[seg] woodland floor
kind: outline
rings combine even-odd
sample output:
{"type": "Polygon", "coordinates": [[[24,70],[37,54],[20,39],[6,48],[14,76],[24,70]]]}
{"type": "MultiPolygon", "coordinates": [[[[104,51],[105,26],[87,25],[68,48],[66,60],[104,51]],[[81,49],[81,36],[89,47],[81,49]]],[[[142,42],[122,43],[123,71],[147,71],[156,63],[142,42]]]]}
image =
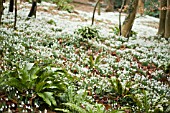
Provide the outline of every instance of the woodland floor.
{"type": "MultiPolygon", "coordinates": [[[[18,13],[17,30],[13,29],[14,13],[8,13],[8,4],[5,4],[5,11],[2,19],[3,23],[2,28],[0,25],[0,34],[3,38],[2,45],[0,43],[0,48],[2,48],[3,57],[0,60],[0,66],[3,67],[2,71],[11,69],[11,65],[18,63],[34,62],[47,63],[51,62],[56,65],[66,69],[70,75],[77,77],[80,86],[77,92],[82,89],[87,91],[90,89],[84,89],[89,87],[96,88],[96,83],[98,87],[96,91],[90,91],[94,94],[99,94],[103,100],[108,95],[103,95],[103,92],[110,92],[111,87],[109,83],[110,76],[118,75],[122,82],[130,81],[133,77],[133,82],[138,85],[134,86],[134,91],[143,87],[152,92],[147,94],[151,99],[151,103],[154,98],[161,97],[166,91],[166,96],[165,100],[168,101],[167,97],[170,95],[169,85],[161,84],[159,76],[165,74],[161,67],[170,62],[170,45],[169,41],[163,38],[159,38],[156,34],[158,29],[159,19],[146,15],[143,16],[137,15],[132,30],[138,34],[128,39],[120,36],[117,36],[115,28],[118,27],[119,19],[119,12],[104,12],[104,8],[99,16],[96,12],[94,26],[98,29],[100,37],[81,42],[81,38],[74,32],[83,26],[90,26],[93,8],[92,6],[88,5],[73,3],[74,7],[74,12],[70,13],[66,11],[61,11],[57,10],[56,5],[44,2],[40,3],[38,6],[37,17],[26,20],[28,14],[32,4],[26,3],[19,4],[18,13]],[[100,72],[94,72],[97,70],[92,70],[88,63],[94,61],[90,59],[91,53],[96,59],[100,58],[100,64],[94,64],[99,71],[100,72]],[[151,86],[162,91],[164,93],[155,93],[151,88],[151,86]],[[139,88],[135,86],[141,86],[139,88]]],[[[126,14],[122,14],[121,20],[124,21],[126,14]]],[[[95,101],[101,101],[94,98],[95,101]]],[[[112,106],[113,102],[109,105],[112,106]]],[[[78,1],[82,0],[75,0],[78,1]]]]}
{"type": "Polygon", "coordinates": [[[75,9],[77,10],[85,11],[85,12],[92,12],[94,8],[92,5],[87,5],[89,2],[88,0],[83,0],[83,1],[82,0],[74,0],[76,2],[72,3],[75,9]],[[77,3],[76,3],[77,2],[77,3]],[[78,3],[79,2],[79,3],[78,3]]]}

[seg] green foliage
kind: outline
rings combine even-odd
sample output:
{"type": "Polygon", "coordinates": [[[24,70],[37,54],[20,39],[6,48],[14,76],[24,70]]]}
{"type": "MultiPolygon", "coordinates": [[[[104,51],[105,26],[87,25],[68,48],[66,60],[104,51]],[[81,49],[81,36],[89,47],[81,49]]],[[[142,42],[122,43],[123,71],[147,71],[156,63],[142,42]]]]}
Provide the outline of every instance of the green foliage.
{"type": "Polygon", "coordinates": [[[166,63],[168,64],[165,64],[164,68],[163,66],[165,73],[170,74],[170,63],[166,63]]]}
{"type": "MultiPolygon", "coordinates": [[[[166,113],[170,112],[170,105],[169,105],[166,110],[165,113],[166,113]]],[[[170,104],[170,103],[169,102],[169,104],[170,104]]]]}
{"type": "Polygon", "coordinates": [[[41,93],[38,93],[36,94],[40,97],[50,106],[54,105],[54,106],[58,105],[56,103],[56,101],[53,95],[53,92],[45,92],[41,93]]]}
{"type": "Polygon", "coordinates": [[[64,103],[61,105],[65,106],[65,109],[56,108],[55,110],[57,111],[61,111],[65,113],[108,113],[110,112],[106,112],[106,111],[104,107],[105,106],[101,104],[97,104],[97,103],[93,105],[87,102],[83,102],[85,103],[82,103],[82,107],[80,107],[72,103],[64,103]],[[82,108],[83,107],[85,108],[82,108]]]}
{"type": "Polygon", "coordinates": [[[69,113],[105,113],[105,110],[104,105],[96,103],[95,104],[91,103],[90,104],[91,99],[90,97],[90,100],[88,99],[89,97],[87,92],[86,89],[81,89],[74,91],[75,90],[75,86],[71,85],[68,88],[67,93],[66,93],[61,97],[64,98],[67,102],[68,103],[63,103],[61,104],[63,109],[59,109],[57,108],[54,110],[59,111],[63,111],[69,113]]]}
{"type": "Polygon", "coordinates": [[[162,106],[168,104],[167,100],[163,97],[165,97],[165,95],[159,96],[161,97],[156,97],[156,99],[152,100],[152,98],[148,91],[147,91],[144,89],[142,89],[138,86],[134,85],[134,83],[133,82],[129,82],[123,83],[117,78],[116,77],[112,77],[110,80],[113,94],[112,93],[113,98],[114,96],[120,98],[122,98],[117,102],[120,104],[122,104],[121,110],[127,109],[139,112],[151,113],[149,112],[153,111],[157,113],[156,111],[159,111],[161,113],[163,113],[164,110],[169,108],[162,106]],[[129,106],[130,104],[131,106],[131,107],[129,106]],[[134,107],[134,108],[132,107],[133,105],[134,107]],[[126,103],[127,105],[124,104],[126,103]]]}
{"type": "Polygon", "coordinates": [[[115,27],[110,27],[110,28],[113,32],[115,35],[119,35],[120,30],[119,29],[116,25],[115,27]]]}
{"type": "Polygon", "coordinates": [[[138,33],[132,30],[131,31],[130,36],[137,36],[138,33]]]}
{"type": "Polygon", "coordinates": [[[76,31],[75,32],[75,33],[81,36],[86,39],[98,38],[99,36],[99,32],[95,27],[89,26],[85,26],[80,28],[76,31]]]}
{"type": "Polygon", "coordinates": [[[51,25],[56,25],[56,22],[54,20],[50,19],[50,20],[46,22],[51,25]]]}
{"type": "MultiPolygon", "coordinates": [[[[72,5],[68,3],[71,3],[73,1],[71,0],[51,0],[50,2],[58,4],[57,5],[58,10],[64,10],[70,12],[70,13],[73,12],[73,8],[74,9],[72,5]]],[[[42,1],[49,2],[49,0],[48,0],[44,0],[42,1]]]]}
{"type": "Polygon", "coordinates": [[[88,64],[89,63],[91,69],[92,69],[96,68],[97,70],[99,63],[100,65],[101,59],[101,55],[98,55],[95,59],[94,56],[91,55],[89,58],[88,64]]]}
{"type": "Polygon", "coordinates": [[[5,38],[1,36],[0,36],[0,42],[5,38]]]}
{"type": "Polygon", "coordinates": [[[97,103],[93,105],[89,103],[85,102],[87,103],[84,103],[84,105],[86,109],[88,112],[89,113],[106,113],[106,111],[104,105],[100,104],[97,104],[97,103]]]}
{"type": "MultiPolygon", "coordinates": [[[[112,87],[114,91],[115,93],[116,91],[116,94],[122,95],[126,95],[127,93],[127,91],[126,88],[127,90],[126,86],[128,85],[125,85],[129,83],[128,82],[124,85],[125,84],[121,83],[119,79],[115,77],[112,77],[110,80],[112,87]]],[[[128,89],[130,88],[129,86],[128,89]]]]}
{"type": "Polygon", "coordinates": [[[79,113],[87,113],[86,110],[74,104],[70,103],[63,103],[63,107],[64,106],[69,109],[70,112],[79,113]]]}
{"type": "Polygon", "coordinates": [[[144,112],[149,113],[152,111],[155,113],[160,112],[158,113],[163,113],[164,110],[165,112],[165,108],[161,105],[167,104],[167,102],[164,103],[164,95],[160,96],[162,97],[158,97],[152,102],[151,102],[152,100],[150,96],[149,97],[149,92],[145,90],[142,89],[141,92],[142,94],[131,95],[131,97],[138,107],[136,110],[136,111],[140,112],[140,111],[144,112]]]}
{"type": "MultiPolygon", "coordinates": [[[[131,37],[128,39],[120,36],[116,36],[99,37],[99,31],[95,28],[90,27],[86,28],[82,27],[79,31],[75,31],[76,35],[66,31],[66,27],[61,23],[56,23],[54,18],[50,20],[46,18],[40,19],[34,19],[29,22],[24,22],[23,18],[18,18],[21,26],[16,32],[10,29],[11,23],[9,18],[4,15],[5,24],[2,25],[0,40],[0,112],[8,111],[9,106],[15,112],[16,108],[20,112],[40,112],[47,108],[48,112],[52,111],[67,112],[75,113],[73,112],[102,113],[123,113],[128,112],[133,113],[160,112],[169,113],[170,106],[169,99],[170,101],[169,95],[170,93],[169,86],[160,82],[158,78],[164,77],[164,75],[168,75],[169,69],[169,42],[163,39],[157,39],[153,37],[140,37],[140,41],[135,37],[131,37]],[[60,31],[63,29],[64,33],[55,32],[60,31]],[[55,67],[62,67],[63,69],[55,67]],[[27,64],[24,67],[23,64],[27,64]]],[[[116,26],[113,31],[117,35],[118,35],[119,30],[116,26]]]]}
{"type": "MultiPolygon", "coordinates": [[[[113,32],[115,35],[119,35],[120,31],[118,27],[116,26],[114,27],[110,27],[110,28],[113,32]]],[[[131,29],[130,36],[136,37],[134,36],[137,36],[137,32],[136,32],[132,30],[131,29]]]]}
{"type": "Polygon", "coordinates": [[[67,4],[73,0],[59,0],[57,3],[56,1],[58,9],[61,10],[65,10],[69,12],[73,12],[73,6],[72,6],[69,4],[67,4]]]}
{"type": "MultiPolygon", "coordinates": [[[[63,82],[63,77],[68,77],[67,73],[63,70],[58,68],[52,68],[48,66],[46,67],[40,67],[37,65],[32,63],[28,63],[22,68],[17,67],[17,68],[11,71],[4,72],[4,73],[1,77],[0,82],[1,80],[0,86],[4,89],[2,89],[6,96],[7,95],[8,95],[8,89],[11,88],[10,92],[12,96],[7,96],[10,100],[17,101],[18,101],[17,104],[20,104],[20,101],[27,101],[23,99],[26,98],[26,97],[32,101],[38,101],[37,103],[40,105],[45,104],[49,105],[49,107],[53,106],[57,106],[57,97],[58,97],[60,93],[64,93],[66,90],[66,84],[64,80],[63,82]],[[13,95],[17,92],[19,92],[20,100],[15,100],[17,96],[13,95]],[[30,90],[32,93],[33,94],[26,93],[25,95],[25,92],[29,92],[30,90]]],[[[33,104],[34,106],[34,103],[30,103],[31,105],[33,104]]],[[[1,101],[0,104],[2,104],[1,101]]]]}
{"type": "Polygon", "coordinates": [[[158,0],[148,0],[150,1],[145,1],[145,9],[144,13],[147,15],[154,16],[155,17],[159,17],[159,13],[158,6],[159,2],[158,4],[158,0]]]}

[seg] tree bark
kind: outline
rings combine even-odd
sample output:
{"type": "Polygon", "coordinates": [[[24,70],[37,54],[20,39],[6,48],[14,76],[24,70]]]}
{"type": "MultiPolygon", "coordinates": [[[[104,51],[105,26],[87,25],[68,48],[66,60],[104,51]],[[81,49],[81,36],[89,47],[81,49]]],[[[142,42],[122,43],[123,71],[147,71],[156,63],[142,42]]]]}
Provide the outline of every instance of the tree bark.
{"type": "Polygon", "coordinates": [[[101,15],[101,3],[99,1],[98,8],[98,15],[101,15]]]}
{"type": "Polygon", "coordinates": [[[143,15],[144,11],[144,6],[145,0],[139,0],[138,7],[138,13],[141,15],[143,15]]]}
{"type": "Polygon", "coordinates": [[[160,0],[160,9],[159,20],[160,18],[159,24],[158,35],[164,36],[165,32],[165,27],[166,13],[167,9],[165,8],[167,5],[167,0],[160,0]]]}
{"type": "Polygon", "coordinates": [[[17,0],[15,0],[15,13],[14,24],[14,28],[16,31],[16,27],[17,17],[17,0]]]}
{"type": "Polygon", "coordinates": [[[98,0],[94,8],[93,13],[91,26],[93,26],[94,22],[95,12],[97,7],[101,0],[98,0]]]}
{"type": "Polygon", "coordinates": [[[36,0],[32,0],[32,6],[29,14],[28,17],[32,17],[34,15],[36,17],[37,4],[37,1],[36,0]]]}
{"type": "Polygon", "coordinates": [[[170,0],[167,0],[167,10],[166,14],[165,27],[165,32],[164,37],[166,38],[170,38],[170,0]]]}
{"type": "Polygon", "coordinates": [[[9,12],[13,12],[14,6],[14,0],[10,0],[9,7],[9,12]]]}
{"type": "Polygon", "coordinates": [[[129,5],[130,1],[131,0],[125,0],[125,5],[129,5]]]}
{"type": "Polygon", "coordinates": [[[3,0],[0,0],[0,23],[1,25],[1,21],[3,12],[3,0]]]}
{"type": "Polygon", "coordinates": [[[126,17],[124,22],[122,26],[122,32],[121,30],[122,36],[127,37],[129,37],[131,32],[132,27],[134,22],[137,10],[138,5],[138,1],[140,0],[131,0],[130,5],[129,3],[128,15],[126,17]]]}
{"type": "Polygon", "coordinates": [[[90,2],[95,2],[95,0],[87,0],[90,2]]]}
{"type": "Polygon", "coordinates": [[[123,0],[122,3],[121,10],[120,8],[119,15],[119,31],[120,31],[119,35],[121,36],[122,35],[121,30],[122,32],[121,28],[122,30],[121,26],[122,28],[121,23],[122,23],[121,20],[121,15],[123,8],[125,5],[125,0],[123,0]]]}
{"type": "Polygon", "coordinates": [[[37,0],[38,3],[41,3],[41,0],[37,0]]]}

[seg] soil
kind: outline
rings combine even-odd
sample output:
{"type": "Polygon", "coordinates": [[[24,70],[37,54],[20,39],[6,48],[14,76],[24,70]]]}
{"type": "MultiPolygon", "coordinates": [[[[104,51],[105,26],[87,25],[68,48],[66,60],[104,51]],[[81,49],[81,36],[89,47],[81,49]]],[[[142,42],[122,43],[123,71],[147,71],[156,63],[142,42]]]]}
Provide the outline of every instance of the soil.
{"type": "MultiPolygon", "coordinates": [[[[91,2],[94,0],[73,0],[73,3],[70,3],[73,5],[75,10],[78,10],[88,12],[93,12],[94,6],[92,6],[92,3],[95,4],[95,2],[91,2]]],[[[158,29],[159,24],[154,22],[143,22],[143,24],[149,27],[152,27],[158,29]]],[[[101,8],[101,11],[104,11],[104,9],[102,10],[101,8]]]]}
{"type": "MultiPolygon", "coordinates": [[[[74,7],[75,10],[79,10],[87,12],[92,12],[94,8],[91,4],[93,2],[89,2],[89,0],[73,0],[73,3],[71,3],[74,7]]],[[[94,2],[94,4],[95,4],[95,3],[94,2]]]]}

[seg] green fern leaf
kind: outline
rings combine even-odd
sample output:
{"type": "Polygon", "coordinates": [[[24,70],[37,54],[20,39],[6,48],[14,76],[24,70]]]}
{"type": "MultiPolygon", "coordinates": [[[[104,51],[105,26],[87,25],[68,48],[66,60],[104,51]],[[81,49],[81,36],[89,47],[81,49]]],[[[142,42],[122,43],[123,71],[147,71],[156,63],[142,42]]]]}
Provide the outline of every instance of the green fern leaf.
{"type": "Polygon", "coordinates": [[[57,105],[55,99],[53,95],[53,92],[45,92],[41,93],[37,93],[39,97],[40,96],[50,107],[52,104],[56,106],[57,105]]]}
{"type": "Polygon", "coordinates": [[[70,111],[80,113],[86,113],[88,112],[84,109],[80,107],[75,104],[69,103],[63,103],[63,105],[67,107],[70,111]]]}
{"type": "Polygon", "coordinates": [[[47,83],[44,82],[40,82],[37,84],[36,85],[35,91],[38,92],[42,91],[44,89],[44,85],[47,83]]]}
{"type": "Polygon", "coordinates": [[[66,109],[55,108],[55,111],[66,113],[70,113],[70,111],[66,109]]]}

